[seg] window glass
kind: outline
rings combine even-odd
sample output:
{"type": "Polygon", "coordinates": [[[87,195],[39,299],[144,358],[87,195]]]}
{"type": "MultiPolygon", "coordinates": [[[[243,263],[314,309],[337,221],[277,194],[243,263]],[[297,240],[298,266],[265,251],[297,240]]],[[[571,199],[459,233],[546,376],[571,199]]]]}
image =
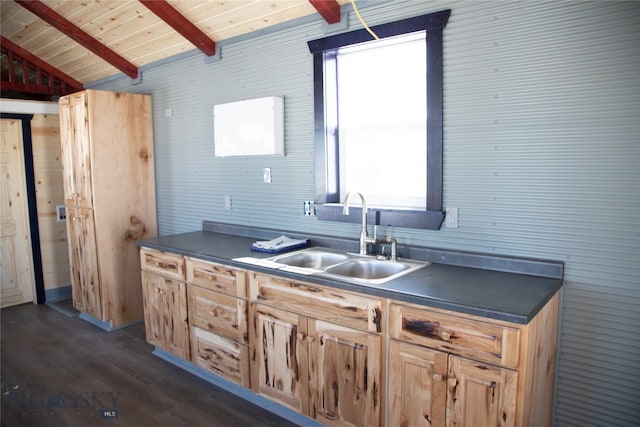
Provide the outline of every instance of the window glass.
{"type": "Polygon", "coordinates": [[[337,85],[324,85],[327,91],[337,91],[337,117],[339,157],[340,200],[351,190],[366,194],[369,206],[424,209],[426,205],[426,51],[424,32],[410,34],[339,49],[336,57],[337,85]]]}

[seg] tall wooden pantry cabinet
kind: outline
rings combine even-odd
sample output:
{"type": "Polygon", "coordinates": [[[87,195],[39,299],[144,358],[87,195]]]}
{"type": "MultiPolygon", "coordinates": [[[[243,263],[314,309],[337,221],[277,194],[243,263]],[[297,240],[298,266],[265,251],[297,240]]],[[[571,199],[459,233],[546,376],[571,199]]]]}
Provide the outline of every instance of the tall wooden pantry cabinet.
{"type": "Polygon", "coordinates": [[[157,236],[154,173],[151,98],[146,95],[86,90],[59,98],[60,129],[69,251],[72,280],[73,302],[75,308],[106,324],[106,329],[115,328],[142,320],[144,316],[140,272],[140,259],[135,240],[157,236]]]}

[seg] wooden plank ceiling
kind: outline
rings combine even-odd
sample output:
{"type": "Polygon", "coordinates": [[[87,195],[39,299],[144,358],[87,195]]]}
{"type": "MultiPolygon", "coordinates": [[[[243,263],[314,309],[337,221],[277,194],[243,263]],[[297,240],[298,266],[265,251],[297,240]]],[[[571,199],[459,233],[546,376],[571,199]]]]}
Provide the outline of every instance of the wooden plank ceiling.
{"type": "Polygon", "coordinates": [[[351,0],[166,0],[0,0],[0,39],[2,50],[2,96],[20,97],[21,92],[26,97],[59,95],[79,90],[78,86],[123,73],[135,80],[141,67],[197,48],[206,56],[215,55],[217,42],[249,33],[312,14],[329,23],[340,21],[340,6],[351,0]]]}

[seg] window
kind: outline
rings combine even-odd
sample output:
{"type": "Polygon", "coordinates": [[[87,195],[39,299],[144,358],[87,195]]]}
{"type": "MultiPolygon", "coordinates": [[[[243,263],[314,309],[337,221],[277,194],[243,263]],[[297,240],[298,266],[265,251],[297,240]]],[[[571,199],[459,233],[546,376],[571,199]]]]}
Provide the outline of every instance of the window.
{"type": "Polygon", "coordinates": [[[372,36],[364,29],[308,42],[314,57],[316,160],[316,213],[320,219],[352,222],[358,215],[344,216],[339,205],[348,191],[358,191],[365,195],[372,210],[368,213],[370,223],[412,228],[439,229],[444,217],[442,205],[442,31],[450,14],[449,10],[372,27],[381,40],[372,41],[372,36]]]}
{"type": "Polygon", "coordinates": [[[426,47],[424,31],[390,38],[374,43],[366,43],[338,49],[335,59],[337,85],[325,87],[325,100],[330,90],[332,97],[336,96],[339,107],[337,115],[338,129],[338,154],[339,198],[343,200],[348,191],[358,191],[366,195],[369,206],[426,209],[426,58],[426,47]]]}

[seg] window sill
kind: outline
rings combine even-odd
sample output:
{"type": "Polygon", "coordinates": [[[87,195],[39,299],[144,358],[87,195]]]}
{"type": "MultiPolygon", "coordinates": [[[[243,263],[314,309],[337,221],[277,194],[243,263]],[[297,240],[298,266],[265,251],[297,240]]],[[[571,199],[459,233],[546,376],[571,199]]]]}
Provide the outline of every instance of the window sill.
{"type": "MultiPolygon", "coordinates": [[[[432,230],[439,230],[445,218],[445,212],[425,210],[420,211],[414,210],[402,210],[370,208],[367,213],[367,224],[372,225],[377,225],[432,230]]],[[[315,209],[316,217],[320,220],[361,224],[361,219],[362,211],[360,207],[349,207],[350,215],[343,215],[343,204],[331,203],[329,204],[316,204],[315,209]]]]}

